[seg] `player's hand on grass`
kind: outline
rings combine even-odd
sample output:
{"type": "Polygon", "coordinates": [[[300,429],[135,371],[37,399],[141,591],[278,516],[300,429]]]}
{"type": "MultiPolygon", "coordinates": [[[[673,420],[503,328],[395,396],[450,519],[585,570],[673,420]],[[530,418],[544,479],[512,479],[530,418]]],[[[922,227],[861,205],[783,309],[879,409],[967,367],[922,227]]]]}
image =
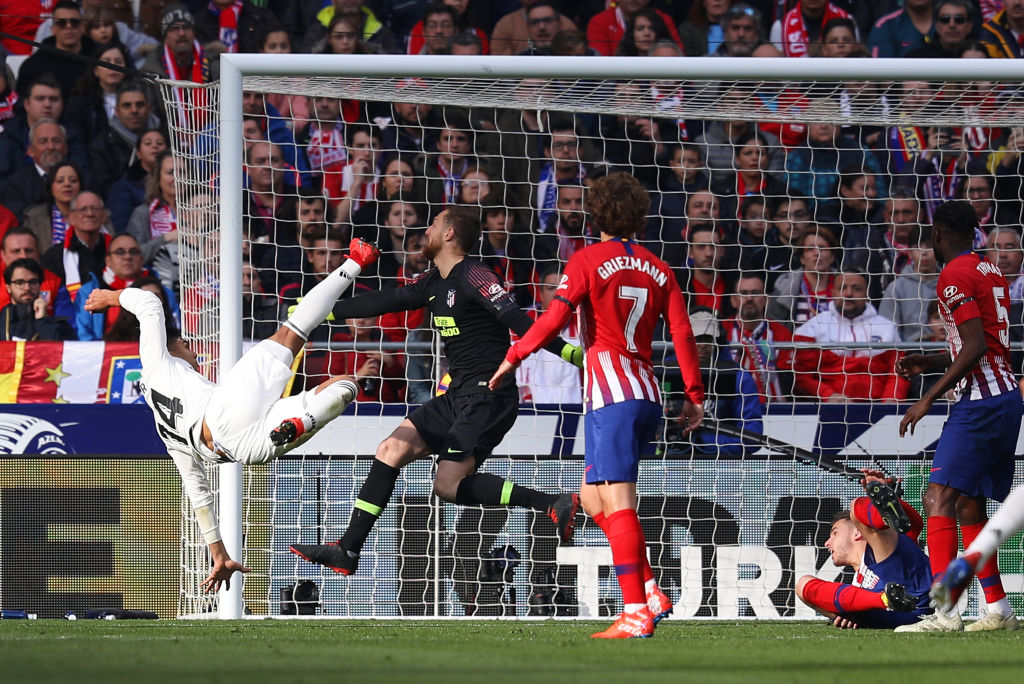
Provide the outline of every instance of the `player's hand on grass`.
{"type": "Polygon", "coordinates": [[[904,437],[909,429],[910,434],[913,435],[915,426],[929,411],[932,405],[932,400],[923,397],[909,408],[901,421],[899,431],[900,437],[904,437]]]}
{"type": "Polygon", "coordinates": [[[895,365],[895,369],[898,375],[905,379],[909,379],[929,369],[932,363],[926,354],[909,354],[897,359],[895,365]]]}
{"type": "Polygon", "coordinates": [[[687,400],[684,403],[682,411],[678,418],[679,423],[683,426],[683,434],[687,434],[699,427],[703,420],[704,414],[703,405],[694,403],[687,400]]]}
{"type": "Polygon", "coordinates": [[[496,391],[504,381],[505,376],[513,372],[519,364],[513,364],[504,359],[488,382],[488,386],[492,391],[496,391]]]}
{"type": "Polygon", "coordinates": [[[113,291],[105,289],[96,289],[91,292],[85,304],[85,310],[91,312],[102,312],[112,306],[117,306],[119,303],[120,291],[113,291]]]}
{"type": "Polygon", "coordinates": [[[230,578],[236,571],[244,573],[250,572],[249,568],[234,560],[229,557],[215,558],[213,567],[209,575],[200,585],[206,593],[217,592],[223,583],[224,589],[230,589],[230,578]]]}
{"type": "Polygon", "coordinates": [[[833,625],[840,629],[857,629],[858,625],[851,620],[842,616],[836,616],[833,620],[833,625]]]}

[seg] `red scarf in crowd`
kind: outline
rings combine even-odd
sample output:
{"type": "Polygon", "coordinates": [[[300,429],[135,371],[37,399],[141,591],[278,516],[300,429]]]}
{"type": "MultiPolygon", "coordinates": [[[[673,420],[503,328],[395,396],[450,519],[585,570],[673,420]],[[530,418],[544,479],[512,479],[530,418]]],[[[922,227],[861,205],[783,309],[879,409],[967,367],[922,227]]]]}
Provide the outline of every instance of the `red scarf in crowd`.
{"type": "Polygon", "coordinates": [[[154,199],[149,206],[150,230],[151,237],[162,235],[177,230],[176,215],[170,205],[159,199],[154,199]]]}
{"type": "MultiPolygon", "coordinates": [[[[79,269],[80,258],[78,251],[71,249],[75,234],[73,227],[69,226],[64,239],[63,248],[64,283],[71,301],[74,301],[82,285],[79,269]]],[[[101,228],[100,236],[104,244],[104,253],[106,253],[112,237],[106,233],[105,228],[101,228]]]]}
{"type": "Polygon", "coordinates": [[[227,48],[227,52],[232,53],[238,53],[238,23],[239,17],[243,4],[242,0],[236,0],[231,6],[222,10],[216,3],[211,1],[208,6],[209,12],[218,18],[219,24],[218,38],[227,48]]]}
{"type": "MultiPolygon", "coordinates": [[[[801,2],[786,14],[782,23],[783,43],[784,52],[786,57],[805,57],[808,53],[808,34],[804,19],[801,2]]],[[[850,18],[848,13],[831,3],[827,3],[821,21],[822,28],[832,19],[841,18],[850,18]]]]}
{"type": "Polygon", "coordinates": [[[789,341],[788,331],[780,325],[773,325],[765,319],[752,331],[745,330],[742,321],[737,317],[730,330],[730,353],[734,362],[742,368],[748,371],[758,387],[761,404],[765,403],[770,399],[782,399],[782,390],[778,375],[777,356],[774,343],[778,337],[782,341],[789,341]]]}
{"type": "MultiPolygon", "coordinates": [[[[191,71],[187,74],[180,72],[176,61],[169,47],[165,45],[163,49],[162,63],[170,80],[189,81],[199,84],[210,83],[210,68],[208,59],[205,52],[198,41],[194,41],[191,71]]],[[[179,111],[179,121],[181,125],[190,124],[193,130],[198,131],[206,121],[206,114],[204,110],[206,103],[206,90],[199,88],[187,90],[173,87],[172,92],[179,111]]]]}
{"type": "Polygon", "coordinates": [[[17,93],[12,89],[5,98],[0,99],[0,121],[4,121],[13,118],[15,114],[15,106],[19,100],[17,93]]]}

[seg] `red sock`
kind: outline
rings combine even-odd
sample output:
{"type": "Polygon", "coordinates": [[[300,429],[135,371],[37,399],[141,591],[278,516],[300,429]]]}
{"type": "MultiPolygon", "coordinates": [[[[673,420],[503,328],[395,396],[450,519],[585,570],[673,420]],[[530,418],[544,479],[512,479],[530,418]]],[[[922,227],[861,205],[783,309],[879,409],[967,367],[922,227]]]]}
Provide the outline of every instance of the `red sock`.
{"type": "Polygon", "coordinates": [[[951,561],[956,557],[958,546],[957,524],[954,517],[946,516],[928,516],[927,545],[932,573],[936,575],[945,571],[951,561]]]}
{"type": "Polygon", "coordinates": [[[834,614],[858,612],[876,609],[885,609],[881,593],[844,584],[816,579],[812,579],[804,585],[803,594],[803,599],[818,609],[834,614]]]}
{"type": "Polygon", "coordinates": [[[620,586],[624,604],[647,604],[642,577],[642,564],[639,552],[642,533],[636,511],[631,509],[622,509],[606,517],[607,535],[612,551],[617,580],[620,586]]]}
{"type": "MultiPolygon", "coordinates": [[[[981,570],[977,572],[977,576],[984,592],[986,603],[992,604],[1004,598],[1006,594],[1002,585],[997,562],[997,554],[993,553],[981,570]]],[[[971,545],[986,523],[978,523],[971,525],[961,525],[964,549],[971,545]]]]}
{"type": "MultiPolygon", "coordinates": [[[[652,569],[647,556],[646,542],[641,528],[640,534],[642,567],[642,579],[645,585],[650,580],[654,578],[652,569]]],[[[592,516],[593,520],[604,533],[608,537],[608,532],[605,515],[602,511],[592,516]]]]}

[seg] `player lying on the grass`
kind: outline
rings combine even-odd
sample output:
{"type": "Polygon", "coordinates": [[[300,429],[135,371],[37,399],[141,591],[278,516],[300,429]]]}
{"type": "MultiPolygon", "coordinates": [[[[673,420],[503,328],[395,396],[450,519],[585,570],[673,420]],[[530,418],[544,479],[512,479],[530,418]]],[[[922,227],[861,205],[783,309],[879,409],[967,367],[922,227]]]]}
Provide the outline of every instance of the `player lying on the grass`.
{"type": "Polygon", "coordinates": [[[921,517],[913,507],[898,498],[879,471],[865,470],[864,486],[868,496],[855,499],[849,510],[842,510],[836,515],[826,545],[835,566],[854,568],[855,576],[852,584],[825,581],[808,574],[798,579],[795,588],[798,599],[833,621],[834,626],[842,628],[890,629],[918,621],[921,616],[931,612],[926,592],[932,577],[928,559],[916,541],[924,525],[921,517]]]}
{"type": "Polygon", "coordinates": [[[632,638],[653,636],[655,623],[670,614],[673,605],[656,584],[647,558],[645,538],[638,519],[636,486],[640,455],[658,432],[664,416],[657,378],[651,361],[653,334],[662,317],[670,329],[685,388],[685,400],[681,418],[688,433],[702,422],[704,394],[695,340],[681,291],[668,265],[632,239],[643,226],[650,202],[648,192],[629,174],[615,173],[596,181],[588,193],[588,205],[595,226],[600,230],[601,242],[584,248],[570,257],[552,304],[525,336],[511,347],[488,384],[495,391],[522,360],[552,340],[575,312],[579,316],[585,354],[584,393],[585,423],[585,472],[581,492],[583,505],[608,538],[625,609],[609,629],[591,636],[595,638],[632,638]]]}
{"type": "Polygon", "coordinates": [[[316,388],[291,397],[280,398],[292,374],[292,363],[311,332],[325,319],[340,296],[364,267],[376,261],[378,249],[360,240],[352,240],[348,260],[318,284],[301,301],[276,333],[249,350],[215,385],[200,374],[196,356],[180,335],[168,339],[161,302],[157,296],[142,289],[94,290],[84,306],[90,312],[101,312],[112,306],[121,306],[139,318],[143,395],[154,413],[157,430],[179,471],[211,556],[213,567],[201,586],[215,592],[222,583],[227,587],[234,571],[248,572],[248,568],[230,558],[221,537],[204,463],[239,462],[245,464],[265,463],[302,444],[352,402],[359,391],[352,377],[340,376],[328,379],[316,388]]]}
{"type": "MultiPolygon", "coordinates": [[[[928,521],[927,544],[933,574],[939,575],[957,555],[959,525],[964,545],[970,547],[987,522],[986,499],[1003,500],[1011,490],[1015,464],[1015,449],[1024,409],[1018,383],[1012,370],[1009,349],[1009,286],[998,268],[983,255],[971,250],[978,221],[969,201],[958,200],[942,203],[933,214],[933,248],[942,266],[937,286],[939,308],[949,343],[949,353],[908,355],[897,362],[896,371],[907,378],[929,370],[946,369],[944,373],[906,413],[900,425],[901,437],[926,415],[935,401],[955,385],[960,400],[953,404],[938,441],[923,502],[928,521]]],[[[1017,622],[1003,590],[995,555],[978,572],[987,605],[986,616],[965,628],[955,606],[903,627],[899,631],[985,631],[1017,629],[1017,622]]]]}
{"type": "Polygon", "coordinates": [[[998,548],[1004,541],[1024,528],[1024,484],[1013,489],[999,508],[971,543],[967,547],[961,557],[954,559],[944,571],[936,576],[931,591],[932,604],[936,610],[949,612],[955,608],[963,592],[976,574],[980,574],[993,558],[998,548]]]}
{"type": "MultiPolygon", "coordinates": [[[[337,319],[376,316],[384,313],[429,308],[430,321],[441,336],[452,379],[448,391],[417,408],[377,447],[375,457],[354,504],[348,527],[339,541],[331,544],[293,544],[290,548],[294,554],[348,576],[356,571],[360,553],[372,529],[392,495],[401,467],[435,453],[438,457],[432,490],[442,500],[462,505],[520,506],[546,512],[552,519],[563,542],[571,539],[580,500],[577,494],[549,494],[518,485],[493,474],[477,471],[513,425],[518,415],[518,391],[514,383],[492,392],[486,385],[510,345],[509,329],[522,337],[533,323],[504,289],[495,272],[478,260],[467,256],[479,243],[481,225],[477,211],[462,207],[450,207],[440,213],[426,231],[424,254],[435,265],[412,283],[399,288],[366,293],[338,303],[333,310],[337,319]]],[[[579,348],[559,340],[546,348],[565,359],[582,358],[579,348]]]]}

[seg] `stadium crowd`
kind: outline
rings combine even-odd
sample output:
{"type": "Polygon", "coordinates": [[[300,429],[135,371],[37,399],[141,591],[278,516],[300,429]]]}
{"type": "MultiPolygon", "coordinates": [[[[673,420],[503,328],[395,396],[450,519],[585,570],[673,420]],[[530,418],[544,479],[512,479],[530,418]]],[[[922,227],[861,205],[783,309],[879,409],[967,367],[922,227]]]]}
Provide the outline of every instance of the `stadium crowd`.
{"type": "MultiPolygon", "coordinates": [[[[693,120],[415,104],[418,81],[408,80],[409,102],[377,102],[253,92],[244,93],[245,176],[244,333],[255,340],[273,334],[294,303],[340,264],[349,237],[364,237],[380,246],[382,258],[354,289],[400,287],[426,270],[423,230],[437,213],[453,203],[479,208],[483,237],[479,254],[532,316],[546,307],[545,295],[571,254],[597,237],[586,213],[588,185],[610,171],[629,171],[647,187],[653,203],[640,239],[672,266],[692,312],[703,311],[703,333],[721,348],[702,357],[720,369],[722,393],[756,398],[755,404],[796,399],[834,402],[906,399],[922,392],[893,371],[901,352],[884,344],[944,341],[935,292],[938,268],[931,246],[930,213],[944,200],[963,197],[974,205],[980,228],[976,241],[1011,284],[1013,334],[1024,339],[1024,252],[1021,245],[1023,128],[884,126],[773,122],[771,112],[814,107],[815,88],[761,93],[762,108],[743,120],[693,120]]],[[[182,288],[178,265],[197,257],[216,263],[216,177],[202,177],[171,154],[165,104],[148,75],[206,84],[217,79],[219,56],[225,52],[342,54],[573,55],[847,58],[852,57],[1019,58],[1024,47],[1024,0],[750,0],[578,0],[417,0],[281,0],[141,1],[137,17],[124,0],[0,0],[0,31],[18,36],[1,40],[7,64],[0,72],[0,212],[4,339],[123,339],[132,332],[115,311],[90,315],[83,307],[90,290],[144,285],[158,292],[174,317],[200,311],[217,295],[216,270],[182,288]],[[202,228],[205,238],[195,245],[178,237],[180,227],[202,228]]],[[[309,353],[305,363],[306,388],[341,372],[380,376],[362,386],[359,399],[420,402],[433,393],[431,364],[416,355],[357,349],[309,353]]],[[[1024,104],[1024,91],[979,82],[955,88],[909,81],[884,92],[870,83],[837,83],[831,94],[845,111],[888,113],[940,100],[977,111],[1015,111],[1024,104]]],[[[423,311],[330,322],[314,333],[313,342],[398,342],[428,339],[423,311]]],[[[669,109],[688,93],[672,84],[632,82],[621,95],[669,109]]],[[[536,365],[522,398],[549,396],[565,369],[536,365]]],[[[202,154],[217,148],[214,120],[191,141],[202,154]]],[[[736,420],[759,414],[759,406],[722,403],[736,420]]],[[[176,91],[177,105],[197,105],[202,92],[176,91]]],[[[724,102],[740,95],[724,84],[717,95],[724,102]]]]}

